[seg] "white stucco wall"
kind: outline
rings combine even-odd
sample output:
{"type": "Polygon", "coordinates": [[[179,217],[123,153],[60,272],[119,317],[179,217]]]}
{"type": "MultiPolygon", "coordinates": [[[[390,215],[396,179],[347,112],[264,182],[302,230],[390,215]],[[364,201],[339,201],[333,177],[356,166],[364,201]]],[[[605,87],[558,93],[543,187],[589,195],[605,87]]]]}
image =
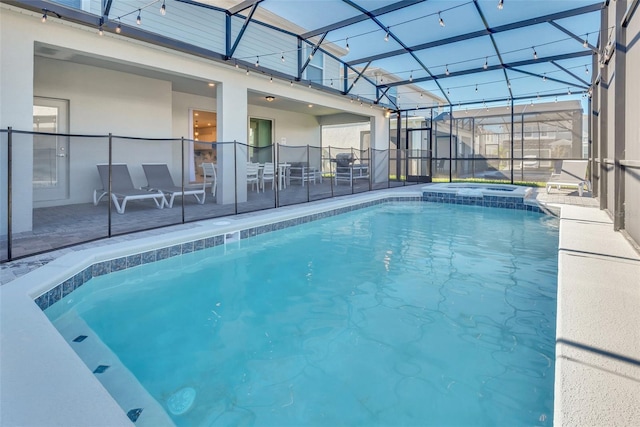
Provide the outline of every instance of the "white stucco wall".
{"type": "MultiPolygon", "coordinates": [[[[155,138],[167,137],[172,134],[172,95],[170,82],[64,61],[35,57],[34,86],[34,96],[69,100],[69,130],[70,134],[103,135],[110,133],[116,135],[155,138]]],[[[69,152],[69,199],[35,206],[90,202],[94,188],[101,187],[95,164],[108,162],[108,138],[95,139],[71,137],[69,152]]],[[[140,186],[147,185],[141,166],[132,163],[131,159],[140,159],[145,162],[170,162],[173,157],[170,143],[157,141],[152,143],[133,141],[113,138],[113,161],[127,163],[134,183],[140,186]]]]}
{"type": "MultiPolygon", "coordinates": [[[[188,122],[188,114],[183,107],[202,106],[218,111],[218,141],[247,141],[248,115],[275,119],[275,142],[287,138],[287,144],[301,143],[320,146],[320,130],[317,118],[306,112],[262,111],[257,107],[248,112],[247,91],[267,92],[307,104],[325,105],[351,113],[383,118],[384,112],[375,108],[364,113],[358,105],[349,102],[349,98],[332,95],[313,89],[280,81],[270,84],[266,75],[252,72],[247,76],[244,71],[233,66],[151,45],[107,32],[100,38],[95,30],[52,17],[45,25],[41,23],[39,14],[12,7],[2,3],[0,7],[0,64],[0,126],[23,130],[31,130],[33,95],[66,99],[70,102],[70,132],[75,133],[99,134],[109,132],[126,136],[154,138],[181,137],[188,122]],[[202,82],[217,81],[215,107],[209,107],[210,100],[191,98],[186,99],[172,92],[171,82],[144,76],[147,69],[178,75],[202,82]],[[34,60],[34,45],[49,45],[69,56],[63,60],[38,57],[34,60]],[[114,70],[112,66],[92,66],[108,62],[138,69],[135,74],[114,70]],[[75,54],[94,59],[91,66],[72,62],[75,54]]],[[[15,199],[12,213],[14,232],[31,230],[32,219],[32,148],[29,142],[14,148],[14,166],[13,189],[21,198],[18,204],[15,199]]],[[[99,185],[95,164],[106,159],[106,148],[82,148],[74,147],[72,154],[71,199],[65,203],[89,202],[93,188],[99,185]]],[[[141,141],[118,141],[114,154],[114,161],[133,163],[165,161],[179,153],[179,147],[167,145],[167,150],[150,150],[141,141]]],[[[146,184],[141,168],[131,168],[134,185],[146,184]]],[[[7,217],[5,209],[0,209],[1,234],[6,230],[7,217]]],[[[5,180],[0,188],[2,200],[6,200],[6,178],[0,178],[5,180]]],[[[221,188],[221,199],[226,198],[221,188]]]]}

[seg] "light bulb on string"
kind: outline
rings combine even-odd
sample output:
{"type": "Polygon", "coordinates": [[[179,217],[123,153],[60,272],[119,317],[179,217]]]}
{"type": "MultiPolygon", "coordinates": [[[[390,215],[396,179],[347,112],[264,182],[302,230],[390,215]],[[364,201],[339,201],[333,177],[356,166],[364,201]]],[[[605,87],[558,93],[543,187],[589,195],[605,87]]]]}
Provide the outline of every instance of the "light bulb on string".
{"type": "Polygon", "coordinates": [[[445,27],[445,24],[441,16],[441,14],[442,13],[438,12],[439,20],[439,24],[441,27],[445,27]]]}
{"type": "Polygon", "coordinates": [[[585,74],[589,74],[589,70],[587,65],[585,65],[585,74]]]}
{"type": "Polygon", "coordinates": [[[568,93],[566,94],[571,95],[572,94],[570,88],[568,88],[568,93]]]}
{"type": "Polygon", "coordinates": [[[547,79],[546,74],[547,73],[544,73],[542,78],[543,82],[546,82],[547,79]]]}
{"type": "Polygon", "coordinates": [[[348,36],[346,39],[346,43],[345,48],[348,53],[350,50],[349,44],[348,41],[348,36]]]}
{"type": "Polygon", "coordinates": [[[499,0],[499,2],[497,6],[498,9],[501,10],[503,9],[503,0],[499,0]]]}
{"type": "Polygon", "coordinates": [[[447,64],[445,69],[445,73],[448,77],[450,74],[450,72],[448,68],[448,64],[447,64]]]}
{"type": "Polygon", "coordinates": [[[118,17],[118,21],[119,21],[115,31],[116,31],[117,34],[120,34],[122,30],[121,24],[120,21],[120,17],[118,17]]]}
{"type": "Polygon", "coordinates": [[[104,32],[103,31],[103,26],[101,23],[99,27],[98,34],[101,36],[103,36],[104,32]]]}
{"type": "Polygon", "coordinates": [[[409,81],[412,82],[413,80],[412,70],[409,77],[409,81]]]}
{"type": "Polygon", "coordinates": [[[588,34],[587,32],[585,39],[583,43],[583,47],[586,48],[590,47],[589,46],[588,41],[588,34]]]}
{"type": "Polygon", "coordinates": [[[257,69],[260,65],[259,60],[259,56],[257,56],[257,59],[255,63],[255,66],[257,69]]]}
{"type": "Polygon", "coordinates": [[[476,83],[475,87],[475,91],[477,94],[478,90],[478,86],[476,83]]]}
{"type": "Polygon", "coordinates": [[[533,51],[533,56],[534,60],[537,60],[538,58],[537,51],[536,53],[535,47],[532,47],[533,51]]]}
{"type": "Polygon", "coordinates": [[[163,0],[162,7],[161,5],[160,12],[162,16],[166,15],[166,9],[165,0],[163,0]]]}
{"type": "Polygon", "coordinates": [[[47,12],[48,12],[45,8],[41,21],[43,22],[41,23],[46,23],[48,17],[47,12]]]}
{"type": "Polygon", "coordinates": [[[138,15],[136,19],[136,21],[137,25],[141,25],[141,9],[138,10],[138,15]]]}
{"type": "Polygon", "coordinates": [[[483,68],[485,71],[488,67],[488,57],[486,57],[485,62],[483,66],[483,68]]]}
{"type": "Polygon", "coordinates": [[[385,42],[388,42],[389,40],[389,30],[387,29],[384,39],[385,42]]]}
{"type": "Polygon", "coordinates": [[[270,79],[270,83],[273,83],[273,79],[271,75],[270,79]]]}
{"type": "Polygon", "coordinates": [[[282,52],[281,55],[281,60],[284,64],[285,61],[284,52],[282,52]]]}

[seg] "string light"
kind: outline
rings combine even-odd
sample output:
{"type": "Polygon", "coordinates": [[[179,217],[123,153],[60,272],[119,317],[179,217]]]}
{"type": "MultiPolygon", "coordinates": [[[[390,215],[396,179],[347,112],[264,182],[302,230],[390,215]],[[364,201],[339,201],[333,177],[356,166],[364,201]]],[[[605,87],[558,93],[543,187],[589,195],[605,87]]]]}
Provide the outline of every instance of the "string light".
{"type": "Polygon", "coordinates": [[[476,83],[475,87],[475,91],[477,94],[478,90],[478,86],[476,83]]]}
{"type": "Polygon", "coordinates": [[[409,81],[412,82],[413,80],[412,71],[410,72],[409,81]]]}
{"type": "Polygon", "coordinates": [[[249,70],[247,67],[246,71],[246,75],[249,75],[249,70]]]}
{"type": "Polygon", "coordinates": [[[589,46],[588,41],[588,37],[589,33],[587,33],[585,39],[583,43],[583,47],[586,48],[590,47],[589,46]]]}
{"type": "Polygon", "coordinates": [[[448,77],[450,74],[450,72],[448,68],[448,63],[446,66],[445,73],[448,77]]]}
{"type": "Polygon", "coordinates": [[[589,70],[587,65],[585,65],[585,74],[589,74],[589,70]]]}
{"type": "Polygon", "coordinates": [[[448,87],[447,90],[447,95],[450,96],[450,91],[448,87]]]}
{"type": "Polygon", "coordinates": [[[313,52],[313,50],[309,55],[309,60],[312,60],[314,55],[313,52]]]}
{"type": "Polygon", "coordinates": [[[270,83],[273,83],[273,79],[274,78],[270,77],[270,83]]]}
{"type": "Polygon", "coordinates": [[[538,58],[537,51],[536,53],[535,47],[532,47],[533,51],[533,56],[534,60],[537,60],[538,58]]]}
{"type": "Polygon", "coordinates": [[[388,42],[389,40],[389,30],[387,29],[384,39],[385,42],[388,42]]]}
{"type": "Polygon", "coordinates": [[[284,64],[285,61],[284,52],[282,52],[281,55],[281,60],[284,64]]]}
{"type": "Polygon", "coordinates": [[[485,62],[483,66],[483,69],[486,70],[487,70],[488,66],[488,57],[486,57],[485,62]]]}
{"type": "Polygon", "coordinates": [[[439,24],[441,27],[445,27],[445,24],[441,16],[441,14],[442,13],[438,12],[439,20],[439,24]]]}
{"type": "Polygon", "coordinates": [[[547,73],[544,73],[542,78],[543,82],[546,82],[547,79],[546,74],[547,73]]]}
{"type": "Polygon", "coordinates": [[[556,95],[554,102],[557,103],[558,102],[558,98],[556,95]]]}
{"type": "Polygon", "coordinates": [[[141,25],[141,9],[138,10],[138,15],[136,21],[137,25],[141,25]]]}
{"type": "Polygon", "coordinates": [[[572,94],[570,89],[568,86],[568,93],[566,94],[571,95],[572,94]]]}
{"type": "Polygon", "coordinates": [[[163,0],[163,3],[160,9],[160,14],[164,16],[166,13],[166,9],[165,0],[163,0]]]}
{"type": "Polygon", "coordinates": [[[255,66],[256,68],[260,67],[259,58],[259,56],[257,56],[257,61],[256,59],[255,66]]]}
{"type": "Polygon", "coordinates": [[[293,81],[290,81],[290,85],[292,88],[293,84],[293,81]]]}
{"type": "Polygon", "coordinates": [[[503,0],[499,0],[499,2],[497,6],[498,9],[501,10],[503,9],[503,0]]]}
{"type": "Polygon", "coordinates": [[[103,26],[101,23],[99,27],[98,34],[101,36],[103,36],[104,32],[103,31],[103,26]]]}
{"type": "Polygon", "coordinates": [[[350,50],[349,44],[348,41],[348,36],[346,39],[346,44],[345,48],[348,53],[350,50]]]}
{"type": "Polygon", "coordinates": [[[41,23],[46,23],[47,19],[47,11],[48,13],[47,9],[44,9],[44,11],[41,21],[43,22],[41,23]]]}
{"type": "Polygon", "coordinates": [[[120,17],[118,17],[118,24],[115,31],[116,31],[117,34],[120,34],[122,30],[121,24],[120,21],[120,17]]]}

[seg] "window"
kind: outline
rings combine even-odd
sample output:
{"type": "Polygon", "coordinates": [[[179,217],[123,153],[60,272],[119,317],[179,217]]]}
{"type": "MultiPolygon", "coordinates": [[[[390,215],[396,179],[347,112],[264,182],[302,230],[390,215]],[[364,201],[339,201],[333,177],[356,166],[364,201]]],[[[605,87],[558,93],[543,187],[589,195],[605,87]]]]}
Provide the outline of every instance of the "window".
{"type": "MultiPolygon", "coordinates": [[[[310,61],[305,71],[306,75],[306,79],[313,81],[314,83],[323,84],[323,76],[324,60],[324,56],[322,52],[318,50],[310,61]]],[[[312,53],[313,49],[311,46],[307,46],[306,53],[308,58],[311,53],[312,53]]]]}

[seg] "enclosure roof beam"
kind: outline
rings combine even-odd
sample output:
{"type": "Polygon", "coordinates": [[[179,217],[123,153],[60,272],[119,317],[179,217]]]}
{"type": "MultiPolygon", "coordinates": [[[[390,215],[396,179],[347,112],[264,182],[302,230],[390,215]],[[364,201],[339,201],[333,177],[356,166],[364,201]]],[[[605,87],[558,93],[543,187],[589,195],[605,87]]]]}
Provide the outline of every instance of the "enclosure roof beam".
{"type": "MultiPolygon", "coordinates": [[[[539,58],[540,59],[532,59],[496,65],[491,65],[487,67],[486,71],[491,71],[503,68],[512,69],[515,67],[520,67],[539,63],[556,61],[560,60],[569,59],[591,55],[591,51],[584,51],[539,58]]],[[[476,73],[478,73],[477,68],[467,69],[468,70],[454,71],[450,72],[449,77],[445,74],[437,75],[433,77],[427,76],[418,78],[414,78],[412,83],[406,80],[388,83],[382,86],[400,86],[408,84],[434,80],[440,78],[461,76],[476,73]]],[[[581,87],[583,86],[574,84],[572,86],[581,87]]]]}
{"type": "MultiPolygon", "coordinates": [[[[305,33],[301,35],[301,38],[306,39],[328,32],[367,20],[370,16],[363,12],[362,14],[340,21],[325,26],[305,33]]],[[[378,16],[404,8],[410,6],[426,1],[427,0],[404,0],[370,11],[369,13],[374,16],[378,16]]]]}
{"type": "Polygon", "coordinates": [[[447,102],[450,103],[450,101],[447,94],[437,80],[437,79],[420,59],[412,52],[409,49],[396,35],[375,16],[357,4],[350,0],[342,0],[346,3],[360,11],[365,14],[375,23],[382,29],[386,31],[389,37],[393,38],[399,45],[403,47],[404,51],[408,52],[413,58],[428,75],[434,80],[447,102]]]}
{"type": "Polygon", "coordinates": [[[500,51],[497,45],[494,37],[490,30],[488,23],[477,1],[478,0],[472,0],[477,12],[481,19],[488,33],[495,52],[497,56],[502,67],[504,77],[506,82],[510,97],[513,97],[513,94],[509,80],[500,51]]]}
{"type": "MultiPolygon", "coordinates": [[[[250,12],[246,18],[241,29],[240,30],[232,47],[228,50],[227,55],[228,59],[232,57],[240,42],[258,6],[257,2],[251,6],[250,12]]],[[[230,34],[229,28],[228,30],[227,30],[230,34]]]]}
{"type": "Polygon", "coordinates": [[[259,3],[263,1],[264,0],[246,0],[234,6],[227,10],[227,13],[232,16],[237,14],[249,8],[255,8],[259,3]]]}
{"type": "MultiPolygon", "coordinates": [[[[529,19],[482,30],[472,32],[461,35],[408,47],[409,51],[417,51],[445,45],[478,37],[512,30],[556,20],[588,13],[601,10],[602,6],[601,2],[591,5],[529,19]]],[[[407,49],[396,50],[363,58],[356,59],[348,62],[349,65],[354,65],[365,62],[374,61],[400,55],[406,53],[407,49]]]]}

